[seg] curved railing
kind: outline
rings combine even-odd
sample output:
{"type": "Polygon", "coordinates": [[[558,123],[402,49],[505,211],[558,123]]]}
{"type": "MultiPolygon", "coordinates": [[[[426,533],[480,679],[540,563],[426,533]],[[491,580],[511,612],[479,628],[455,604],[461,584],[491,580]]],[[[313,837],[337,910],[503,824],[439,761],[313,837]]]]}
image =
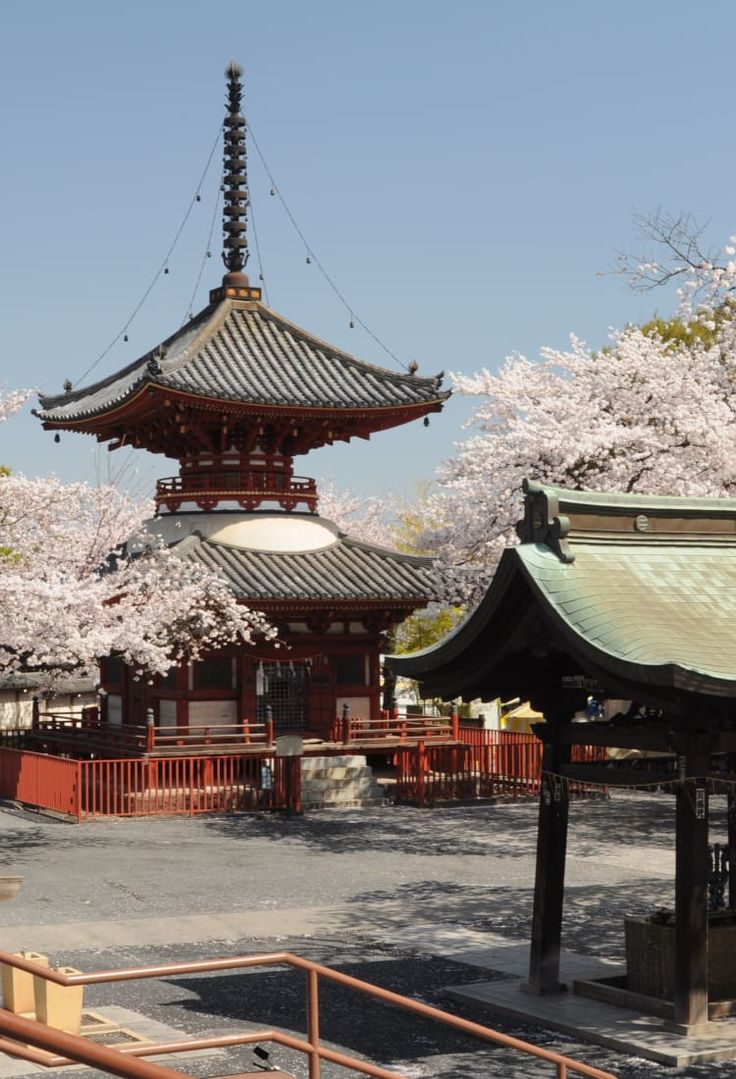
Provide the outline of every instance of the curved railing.
{"type": "Polygon", "coordinates": [[[290,476],[281,471],[260,469],[239,471],[199,471],[162,479],[157,482],[155,500],[158,509],[165,508],[174,513],[185,502],[193,502],[203,509],[210,509],[221,501],[235,501],[245,509],[250,510],[267,501],[277,502],[284,510],[291,510],[304,503],[311,512],[316,512],[318,497],[316,483],[313,478],[290,476]]]}

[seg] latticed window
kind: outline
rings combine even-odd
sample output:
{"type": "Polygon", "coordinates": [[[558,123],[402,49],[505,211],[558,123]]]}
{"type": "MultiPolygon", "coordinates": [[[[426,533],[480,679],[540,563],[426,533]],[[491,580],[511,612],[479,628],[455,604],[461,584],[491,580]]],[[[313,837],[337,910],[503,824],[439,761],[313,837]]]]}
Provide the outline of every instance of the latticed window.
{"type": "Polygon", "coordinates": [[[309,664],[304,662],[260,662],[256,672],[257,718],[259,722],[265,722],[269,717],[269,710],[277,732],[300,730],[306,728],[308,686],[309,682],[309,664]]]}

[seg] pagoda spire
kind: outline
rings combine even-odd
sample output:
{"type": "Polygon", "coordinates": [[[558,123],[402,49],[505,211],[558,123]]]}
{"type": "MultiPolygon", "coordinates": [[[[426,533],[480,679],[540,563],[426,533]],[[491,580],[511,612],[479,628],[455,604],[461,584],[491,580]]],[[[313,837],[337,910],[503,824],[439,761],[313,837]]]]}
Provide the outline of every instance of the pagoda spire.
{"type": "Polygon", "coordinates": [[[247,179],[246,138],[246,121],[241,112],[242,90],[242,68],[232,61],[226,69],[227,87],[227,114],[224,121],[223,174],[223,261],[228,271],[223,283],[247,285],[249,281],[243,271],[248,260],[247,217],[249,198],[247,179]]]}

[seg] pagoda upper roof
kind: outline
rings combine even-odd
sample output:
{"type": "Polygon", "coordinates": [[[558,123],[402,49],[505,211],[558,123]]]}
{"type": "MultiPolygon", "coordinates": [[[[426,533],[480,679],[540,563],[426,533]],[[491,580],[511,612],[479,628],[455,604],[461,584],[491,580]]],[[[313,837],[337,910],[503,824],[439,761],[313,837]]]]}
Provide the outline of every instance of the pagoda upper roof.
{"type": "Polygon", "coordinates": [[[369,430],[379,430],[441,408],[450,391],[440,391],[441,376],[430,378],[394,372],[362,361],[310,334],[256,300],[223,298],[213,303],[161,345],[119,371],[91,385],[59,395],[40,395],[41,408],[36,412],[46,427],[94,431],[101,438],[118,436],[127,415],[140,417],[147,411],[160,406],[160,396],[172,395],[191,409],[212,410],[213,404],[242,416],[304,413],[334,417],[336,413],[358,413],[369,430]]]}

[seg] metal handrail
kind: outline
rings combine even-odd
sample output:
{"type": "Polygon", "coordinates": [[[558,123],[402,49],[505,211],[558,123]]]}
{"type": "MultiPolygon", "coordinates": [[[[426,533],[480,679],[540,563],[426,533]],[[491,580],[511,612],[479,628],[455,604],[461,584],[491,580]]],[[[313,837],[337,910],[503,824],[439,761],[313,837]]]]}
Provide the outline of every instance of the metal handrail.
{"type": "MultiPolygon", "coordinates": [[[[78,986],[240,969],[258,966],[284,965],[303,970],[307,973],[307,1038],[303,1041],[273,1030],[172,1043],[128,1048],[118,1051],[121,1058],[248,1044],[253,1041],[271,1040],[305,1053],[309,1058],[309,1079],[320,1079],[320,1061],[326,1060],[380,1079],[399,1079],[399,1074],[328,1049],[319,1043],[319,977],[355,990],[380,1001],[436,1021],[482,1040],[520,1051],[554,1065],[557,1079],[567,1079],[568,1071],[594,1079],[616,1079],[612,1074],[578,1061],[385,989],[288,952],[266,953],[254,956],[243,956],[73,974],[65,974],[14,954],[0,951],[0,963],[4,963],[63,986],[78,986]]],[[[0,1032],[18,1035],[24,1042],[67,1054],[69,1059],[93,1064],[127,1079],[178,1079],[183,1074],[145,1061],[117,1061],[118,1052],[98,1045],[91,1046],[86,1041],[0,1010],[0,1032]],[[115,1067],[108,1066],[100,1055],[103,1050],[105,1054],[113,1053],[115,1067]],[[87,1048],[86,1056],[81,1056],[79,1042],[87,1048]],[[126,1071],[127,1064],[136,1066],[126,1071]]],[[[0,1038],[0,1050],[23,1057],[28,1049],[0,1038]]]]}

